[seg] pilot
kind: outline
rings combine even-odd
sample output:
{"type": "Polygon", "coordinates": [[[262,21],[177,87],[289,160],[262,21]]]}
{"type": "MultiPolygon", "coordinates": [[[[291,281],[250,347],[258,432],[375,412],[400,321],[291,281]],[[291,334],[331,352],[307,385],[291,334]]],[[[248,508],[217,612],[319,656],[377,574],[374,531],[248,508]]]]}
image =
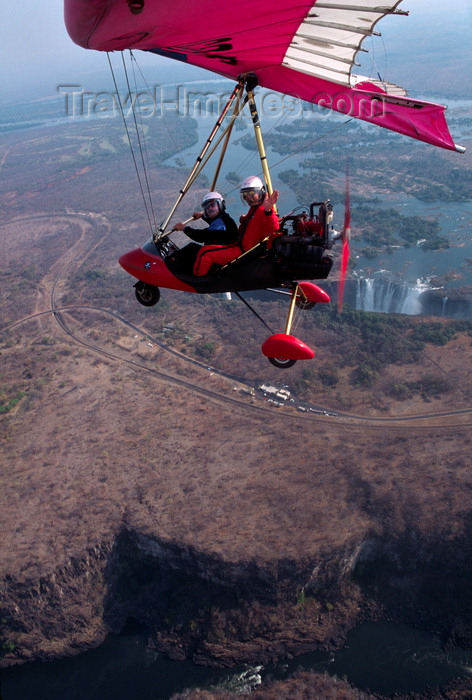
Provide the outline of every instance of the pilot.
{"type": "Polygon", "coordinates": [[[203,212],[195,211],[192,218],[196,220],[201,218],[208,224],[208,228],[200,229],[187,226],[180,222],[173,227],[176,230],[182,231],[190,238],[198,243],[209,244],[229,245],[236,242],[238,234],[238,226],[232,217],[226,212],[225,201],[220,193],[214,191],[206,194],[203,199],[202,206],[203,212]]]}
{"type": "Polygon", "coordinates": [[[278,191],[274,190],[271,195],[268,195],[260,178],[256,176],[249,176],[242,182],[240,192],[242,201],[250,206],[247,214],[241,217],[237,241],[231,245],[205,245],[198,252],[193,271],[196,276],[206,276],[213,265],[225,265],[267,238],[267,248],[271,247],[273,239],[278,235],[279,221],[274,206],[278,199],[278,191]]]}

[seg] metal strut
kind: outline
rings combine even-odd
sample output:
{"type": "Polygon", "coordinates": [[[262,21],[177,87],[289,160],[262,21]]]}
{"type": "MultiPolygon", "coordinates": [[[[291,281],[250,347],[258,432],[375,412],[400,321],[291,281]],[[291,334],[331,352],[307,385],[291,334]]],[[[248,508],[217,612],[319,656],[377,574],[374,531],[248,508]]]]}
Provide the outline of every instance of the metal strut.
{"type": "MultiPolygon", "coordinates": [[[[268,195],[272,194],[273,190],[272,184],[260,123],[254,95],[254,89],[258,83],[256,75],[252,73],[239,76],[239,80],[243,82],[246,86],[246,97],[249,107],[253,125],[255,137],[260,159],[264,178],[266,184],[268,195]]],[[[252,252],[262,243],[266,243],[271,237],[267,235],[263,240],[258,243],[252,248],[242,253],[233,260],[222,267],[221,270],[225,270],[233,265],[252,252]]],[[[275,204],[272,208],[277,215],[277,208],[275,204]]]]}
{"type": "MultiPolygon", "coordinates": [[[[307,300],[307,298],[299,284],[295,283],[290,292],[284,292],[280,290],[271,289],[267,289],[267,291],[272,291],[278,293],[287,294],[291,294],[291,299],[284,333],[289,336],[293,323],[293,319],[296,305],[297,297],[299,297],[303,300],[307,300]]],[[[263,324],[273,336],[274,332],[265,321],[245,299],[238,292],[234,292],[236,295],[249,309],[263,324]]]]}
{"type": "Polygon", "coordinates": [[[239,92],[236,101],[233,111],[231,123],[227,129],[225,138],[218,163],[214,173],[213,180],[210,187],[210,191],[214,191],[216,189],[217,183],[221,168],[226,152],[227,148],[232,132],[235,122],[235,120],[239,113],[241,108],[241,92],[239,92]]]}
{"type": "MultiPolygon", "coordinates": [[[[268,195],[271,195],[273,191],[272,183],[264,144],[262,134],[258,112],[254,96],[254,89],[258,83],[256,74],[247,74],[245,77],[248,102],[254,130],[256,142],[259,154],[264,178],[267,188],[268,195]]],[[[276,208],[274,204],[274,212],[276,208]]]]}
{"type": "Polygon", "coordinates": [[[157,243],[170,234],[166,229],[170,221],[181,201],[218,144],[208,153],[215,136],[222,124],[232,104],[236,101],[230,124],[223,149],[223,153],[218,164],[216,173],[212,183],[212,188],[216,187],[216,180],[218,176],[223,156],[226,149],[234,122],[241,108],[241,93],[245,86],[247,92],[244,103],[248,102],[264,178],[268,194],[272,194],[273,188],[264,145],[260,123],[254,96],[254,89],[258,83],[256,74],[245,74],[238,77],[238,82],[219,117],[212,131],[194,165],[188,177],[168,215],[153,235],[153,242],[157,243]]]}
{"type": "Polygon", "coordinates": [[[243,89],[244,85],[244,81],[240,79],[218,119],[214,127],[194,165],[184,185],[180,191],[177,199],[166,218],[161,224],[158,229],[153,235],[153,240],[155,244],[168,234],[165,231],[179,204],[193,182],[204,158],[216,134],[220,128],[232,104],[243,89]]]}
{"type": "Polygon", "coordinates": [[[286,323],[285,332],[286,335],[290,335],[291,328],[293,323],[293,318],[296,304],[297,296],[299,293],[300,288],[298,283],[295,283],[294,288],[293,286],[292,292],[289,310],[286,323]]]}

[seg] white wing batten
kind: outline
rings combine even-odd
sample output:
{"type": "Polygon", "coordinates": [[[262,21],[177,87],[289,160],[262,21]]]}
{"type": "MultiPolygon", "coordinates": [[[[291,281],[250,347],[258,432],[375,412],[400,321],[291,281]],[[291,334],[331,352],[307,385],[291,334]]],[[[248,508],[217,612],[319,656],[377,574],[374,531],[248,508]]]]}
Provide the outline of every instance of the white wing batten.
{"type": "MultiPolygon", "coordinates": [[[[358,48],[356,45],[343,42],[337,41],[332,38],[328,39],[324,38],[325,39],[318,38],[312,35],[300,33],[296,35],[298,39],[305,39],[309,42],[310,46],[316,46],[325,49],[331,49],[335,46],[346,50],[351,49],[355,52],[359,51],[368,53],[368,50],[361,47],[358,48]]],[[[299,42],[293,41],[291,46],[298,45],[299,42]]],[[[351,51],[345,51],[345,53],[349,53],[352,55],[351,51]]]]}
{"type": "Polygon", "coordinates": [[[319,0],[318,2],[314,1],[313,10],[317,8],[326,8],[344,10],[346,9],[351,10],[368,12],[373,11],[383,15],[390,14],[409,14],[405,11],[397,10],[397,7],[401,4],[402,0],[395,0],[395,2],[385,2],[379,4],[378,0],[363,0],[363,2],[359,2],[359,0],[344,0],[343,2],[339,2],[339,0],[319,0]]]}
{"type": "MultiPolygon", "coordinates": [[[[357,0],[322,0],[315,2],[296,32],[284,56],[283,64],[294,70],[320,78],[330,80],[350,87],[353,83],[352,68],[357,65],[355,59],[358,51],[366,51],[360,46],[366,37],[379,34],[373,28],[384,15],[395,14],[409,14],[396,9],[402,0],[388,3],[379,4],[378,0],[365,0],[361,3],[357,0]]],[[[391,88],[398,94],[399,87],[380,83],[389,93],[391,88]]],[[[366,80],[358,77],[355,82],[366,80]]]]}
{"type": "MultiPolygon", "coordinates": [[[[371,6],[363,5],[358,5],[324,2],[316,2],[316,8],[331,8],[331,9],[367,12],[374,12],[384,16],[388,14],[408,15],[408,11],[397,10],[393,7],[389,6],[381,6],[375,5],[371,6]]],[[[400,3],[396,3],[397,6],[400,3]]]]}
{"type": "Polygon", "coordinates": [[[328,18],[322,18],[310,16],[303,24],[305,25],[309,25],[318,27],[343,31],[350,34],[357,33],[363,35],[363,37],[375,34],[379,36],[381,35],[369,26],[359,26],[359,21],[357,21],[357,26],[346,22],[342,23],[338,21],[329,20],[328,18]]]}
{"type": "MultiPolygon", "coordinates": [[[[332,56],[324,52],[317,49],[312,45],[309,48],[305,46],[301,46],[294,44],[290,48],[290,53],[293,57],[297,51],[301,52],[305,52],[310,55],[314,58],[319,57],[328,59],[332,61],[332,56]]],[[[351,59],[349,58],[338,57],[337,60],[341,63],[352,65],[351,59]]]]}
{"type": "MultiPolygon", "coordinates": [[[[369,78],[368,81],[369,83],[377,86],[383,90],[389,95],[404,97],[408,95],[408,93],[405,89],[400,86],[391,83],[376,79],[369,78]]],[[[367,79],[362,76],[352,76],[351,84],[352,88],[357,86],[355,85],[361,83],[367,79]]]]}
{"type": "MultiPolygon", "coordinates": [[[[323,77],[339,82],[339,74],[344,75],[345,71],[338,69],[335,67],[329,67],[321,63],[318,63],[314,61],[303,61],[303,66],[310,66],[318,69],[321,71],[325,71],[323,77]],[[327,78],[327,70],[331,74],[331,78],[327,78]]],[[[291,62],[289,66],[293,68],[293,64],[297,59],[292,55],[290,57],[291,62]]]]}

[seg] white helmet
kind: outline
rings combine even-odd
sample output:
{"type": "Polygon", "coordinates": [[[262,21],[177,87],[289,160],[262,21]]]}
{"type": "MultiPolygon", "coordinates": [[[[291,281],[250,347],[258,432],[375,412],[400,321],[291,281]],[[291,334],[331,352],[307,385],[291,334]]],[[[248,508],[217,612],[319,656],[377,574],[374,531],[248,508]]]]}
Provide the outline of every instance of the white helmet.
{"type": "Polygon", "coordinates": [[[225,202],[221,194],[215,191],[213,191],[206,194],[203,199],[201,205],[204,210],[211,204],[215,202],[218,202],[220,212],[225,211],[225,202]]]}
{"type": "Polygon", "coordinates": [[[249,176],[245,178],[241,185],[240,191],[241,199],[246,205],[247,203],[243,197],[249,193],[255,193],[259,195],[259,203],[261,202],[264,196],[265,192],[265,188],[260,178],[256,176],[249,176]]]}

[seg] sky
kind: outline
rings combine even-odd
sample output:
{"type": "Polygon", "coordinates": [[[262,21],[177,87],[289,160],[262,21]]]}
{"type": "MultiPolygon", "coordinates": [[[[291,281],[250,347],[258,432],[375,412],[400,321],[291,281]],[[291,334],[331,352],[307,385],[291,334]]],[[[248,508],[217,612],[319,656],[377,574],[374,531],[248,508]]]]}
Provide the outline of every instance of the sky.
{"type": "MultiPolygon", "coordinates": [[[[0,10],[0,43],[3,60],[0,101],[17,102],[25,91],[34,89],[43,96],[57,94],[57,85],[86,80],[88,75],[102,71],[109,71],[106,54],[85,50],[75,45],[69,37],[64,26],[62,0],[22,0],[18,2],[9,2],[2,0],[0,10]]],[[[442,17],[452,21],[457,17],[464,23],[464,16],[472,29],[472,0],[405,0],[400,7],[410,11],[408,28],[412,31],[417,27],[419,33],[425,16],[437,18],[439,26],[442,17]]],[[[388,44],[389,23],[402,22],[402,18],[386,18],[378,26],[388,44]]],[[[164,59],[153,56],[146,56],[139,61],[154,61],[157,68],[164,59]]]]}
{"type": "Polygon", "coordinates": [[[37,86],[42,94],[54,94],[58,84],[74,80],[90,71],[106,69],[106,55],[82,49],[74,44],[67,34],[63,19],[63,0],[23,0],[19,2],[9,2],[3,0],[0,9],[0,46],[3,57],[2,82],[2,99],[10,97],[15,101],[21,94],[22,89],[37,86]]]}

